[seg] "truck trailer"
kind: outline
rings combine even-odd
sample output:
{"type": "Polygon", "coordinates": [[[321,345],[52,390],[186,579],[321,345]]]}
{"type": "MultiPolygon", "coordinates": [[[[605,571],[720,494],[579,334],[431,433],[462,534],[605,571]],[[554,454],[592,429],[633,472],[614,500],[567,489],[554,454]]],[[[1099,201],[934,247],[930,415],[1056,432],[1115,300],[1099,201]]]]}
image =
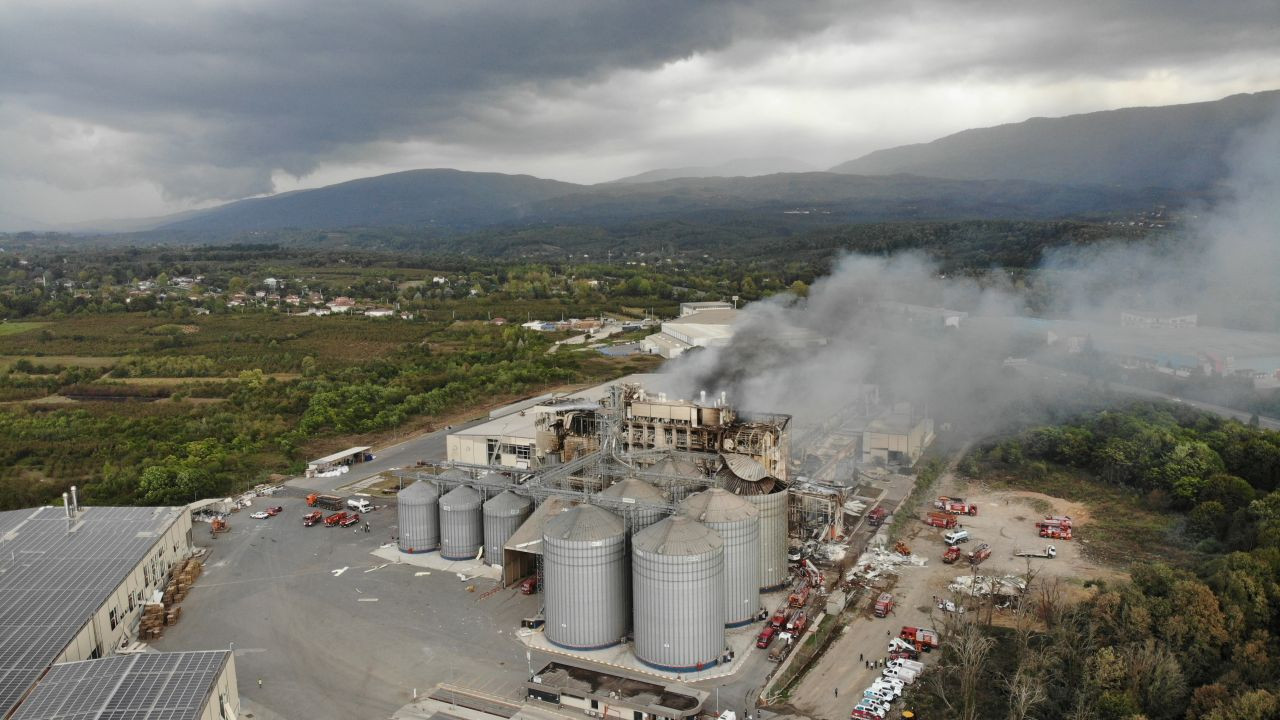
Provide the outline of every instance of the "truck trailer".
{"type": "Polygon", "coordinates": [[[1052,558],[1056,557],[1056,546],[1052,545],[1046,545],[1043,549],[1027,550],[1019,550],[1015,551],[1014,555],[1020,557],[1052,558]]]}
{"type": "Polygon", "coordinates": [[[318,494],[312,493],[306,499],[308,506],[321,508],[335,511],[344,509],[345,505],[343,498],[333,495],[318,494]]]}

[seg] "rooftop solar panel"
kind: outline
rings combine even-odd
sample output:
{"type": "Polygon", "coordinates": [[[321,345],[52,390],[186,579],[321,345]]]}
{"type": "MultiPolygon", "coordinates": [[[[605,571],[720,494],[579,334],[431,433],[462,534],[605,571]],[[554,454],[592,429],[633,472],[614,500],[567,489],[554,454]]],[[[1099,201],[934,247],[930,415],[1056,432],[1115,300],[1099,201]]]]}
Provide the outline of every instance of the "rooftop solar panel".
{"type": "Polygon", "coordinates": [[[7,714],[154,545],[155,541],[184,511],[180,508],[136,508],[86,507],[69,523],[63,508],[44,507],[0,513],[0,716],[7,714]]]}
{"type": "Polygon", "coordinates": [[[92,718],[117,718],[133,720],[197,720],[212,689],[228,660],[230,651],[213,651],[137,654],[55,665],[14,715],[13,720],[76,720],[92,718]]]}

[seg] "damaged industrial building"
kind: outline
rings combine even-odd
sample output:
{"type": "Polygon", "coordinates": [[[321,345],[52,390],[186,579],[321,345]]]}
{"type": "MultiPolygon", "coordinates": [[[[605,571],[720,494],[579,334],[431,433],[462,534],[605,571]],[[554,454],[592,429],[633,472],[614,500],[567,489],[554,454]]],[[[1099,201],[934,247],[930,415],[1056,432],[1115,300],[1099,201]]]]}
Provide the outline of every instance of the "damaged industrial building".
{"type": "MultiPolygon", "coordinates": [[[[812,578],[792,561],[800,546],[843,542],[875,499],[858,496],[860,483],[854,472],[842,483],[797,475],[802,466],[791,458],[791,415],[738,411],[724,394],[679,398],[648,390],[635,377],[573,397],[543,398],[448,436],[448,468],[444,472],[402,471],[400,532],[402,552],[445,551],[448,524],[463,524],[454,532],[469,539],[468,553],[483,541],[482,561],[500,567],[500,585],[540,589],[543,613],[527,622],[540,628],[538,648],[566,654],[618,653],[639,668],[668,673],[697,673],[725,664],[748,647],[732,637],[754,633],[749,626],[773,610],[769,593],[783,591],[784,602],[797,579],[807,586],[812,578]],[[466,514],[447,504],[465,498],[466,514]]],[[[893,455],[909,462],[932,437],[917,436],[909,449],[893,455]]],[[[862,457],[856,448],[845,452],[854,463],[862,457]]]]}

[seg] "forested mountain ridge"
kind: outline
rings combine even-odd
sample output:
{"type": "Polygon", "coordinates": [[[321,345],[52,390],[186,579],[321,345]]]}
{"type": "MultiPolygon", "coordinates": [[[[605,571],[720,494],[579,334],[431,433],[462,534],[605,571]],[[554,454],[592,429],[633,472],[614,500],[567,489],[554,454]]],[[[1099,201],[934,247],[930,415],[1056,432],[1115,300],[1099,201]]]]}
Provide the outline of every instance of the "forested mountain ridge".
{"type": "Polygon", "coordinates": [[[1137,107],[1052,118],[1034,118],[1018,123],[966,130],[930,142],[879,150],[832,168],[832,172],[871,175],[908,173],[959,180],[990,179],[1020,179],[1067,185],[1099,185],[1130,188],[1162,187],[1184,190],[1205,190],[1213,187],[1230,173],[1229,156],[1240,137],[1280,112],[1280,90],[1259,93],[1234,95],[1217,101],[1158,107],[1137,107]]]}
{"type": "Polygon", "coordinates": [[[721,219],[727,215],[822,216],[830,222],[933,219],[1044,218],[1115,213],[1149,208],[1155,203],[1178,202],[1171,194],[1098,187],[1070,187],[1022,181],[954,181],[907,175],[876,177],[815,172],[728,178],[683,178],[658,182],[584,186],[530,177],[448,170],[421,170],[376,177],[321,188],[231,203],[155,228],[163,232],[233,232],[283,229],[339,229],[353,227],[429,227],[452,231],[509,225],[630,222],[639,219],[721,219]]]}

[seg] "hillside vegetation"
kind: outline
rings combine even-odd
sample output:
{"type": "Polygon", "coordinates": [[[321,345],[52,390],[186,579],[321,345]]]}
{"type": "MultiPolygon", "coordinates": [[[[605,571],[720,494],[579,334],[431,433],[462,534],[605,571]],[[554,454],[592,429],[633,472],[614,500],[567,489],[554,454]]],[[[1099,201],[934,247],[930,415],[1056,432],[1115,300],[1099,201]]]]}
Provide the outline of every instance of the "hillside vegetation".
{"type": "Polygon", "coordinates": [[[1177,519],[1165,536],[1131,536],[1130,543],[1143,543],[1126,559],[1159,557],[1132,565],[1130,581],[1112,585],[1094,581],[1094,594],[1079,604],[1066,603],[1064,587],[1042,581],[1020,609],[1000,617],[984,611],[942,619],[945,640],[938,663],[911,697],[924,715],[966,718],[1157,720],[1188,718],[1219,720],[1262,720],[1280,715],[1280,442],[1280,434],[1180,408],[1138,403],[1126,407],[1088,413],[1056,425],[1042,426],[975,450],[959,467],[965,473],[1039,491],[1070,495],[1086,503],[1109,503],[1116,513],[1094,512],[1089,525],[1112,522],[1128,505],[1167,512],[1177,519]]]}
{"type": "Polygon", "coordinates": [[[1255,128],[1280,111],[1280,91],[1231,96],[1217,101],[1162,107],[1131,108],[1053,118],[1034,118],[1019,123],[963,131],[931,142],[880,150],[832,168],[832,172],[871,175],[906,173],[958,180],[1019,179],[1066,185],[1099,185],[1130,188],[1160,187],[1194,191],[1210,189],[1229,174],[1229,154],[1241,134],[1255,128]]]}

